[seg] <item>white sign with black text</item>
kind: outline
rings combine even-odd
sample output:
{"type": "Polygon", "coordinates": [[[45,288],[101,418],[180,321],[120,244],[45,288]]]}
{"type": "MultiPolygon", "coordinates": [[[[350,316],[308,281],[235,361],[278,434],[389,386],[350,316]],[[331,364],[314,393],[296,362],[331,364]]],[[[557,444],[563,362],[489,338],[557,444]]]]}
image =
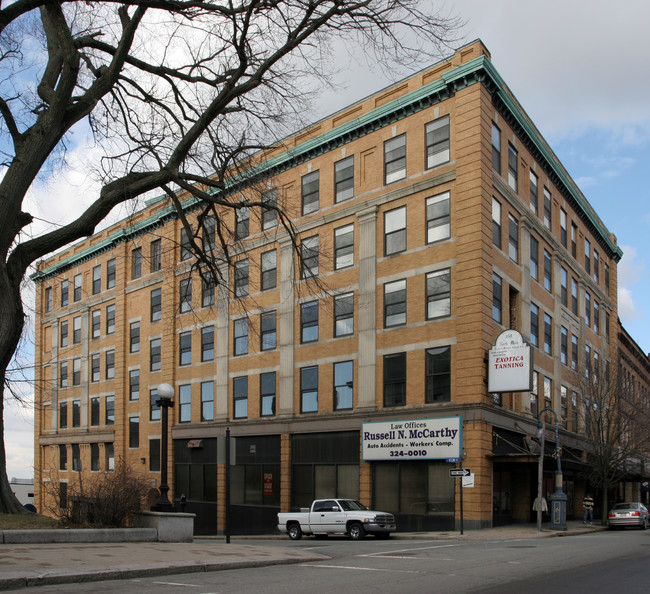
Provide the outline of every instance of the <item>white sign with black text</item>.
{"type": "Polygon", "coordinates": [[[362,451],[364,460],[404,460],[460,458],[462,449],[462,417],[446,417],[439,418],[362,423],[362,451]]]}

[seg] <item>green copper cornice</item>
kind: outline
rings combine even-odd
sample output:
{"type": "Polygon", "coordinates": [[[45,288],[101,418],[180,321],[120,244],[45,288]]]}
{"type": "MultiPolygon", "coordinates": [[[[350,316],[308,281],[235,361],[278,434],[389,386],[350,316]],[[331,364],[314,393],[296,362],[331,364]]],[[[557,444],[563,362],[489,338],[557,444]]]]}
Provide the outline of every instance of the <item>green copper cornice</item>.
{"type": "MultiPolygon", "coordinates": [[[[270,158],[259,165],[230,180],[226,192],[230,195],[261,179],[267,179],[411,115],[443,101],[462,89],[478,83],[483,84],[492,97],[496,108],[508,123],[597,239],[608,255],[618,261],[622,256],[622,251],[612,240],[610,234],[595,214],[582,194],[518,103],[510,93],[505,83],[487,56],[480,56],[443,73],[441,77],[405,95],[387,103],[270,158]]],[[[41,282],[77,265],[112,249],[118,245],[150,232],[176,217],[173,206],[167,206],[148,219],[135,225],[123,227],[104,240],[44,270],[35,273],[31,278],[36,282],[41,282]]],[[[198,201],[192,198],[184,201],[184,207],[190,212],[197,207],[198,201]]],[[[359,103],[355,103],[337,113],[343,113],[359,103]]]]}

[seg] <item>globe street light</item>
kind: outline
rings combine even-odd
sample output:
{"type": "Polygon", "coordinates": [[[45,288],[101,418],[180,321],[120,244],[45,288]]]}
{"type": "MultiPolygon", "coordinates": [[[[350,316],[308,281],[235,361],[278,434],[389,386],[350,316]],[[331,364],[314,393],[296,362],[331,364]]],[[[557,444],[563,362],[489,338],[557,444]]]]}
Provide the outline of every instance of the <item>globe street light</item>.
{"type": "Polygon", "coordinates": [[[168,431],[168,409],[174,406],[173,398],[174,394],[174,387],[167,383],[163,383],[158,386],[157,391],[158,398],[155,404],[161,408],[161,480],[159,488],[160,496],[156,504],[151,509],[158,512],[176,512],[175,508],[169,500],[168,495],[169,487],[167,483],[168,431]]]}
{"type": "MultiPolygon", "coordinates": [[[[550,498],[551,528],[558,530],[567,530],[566,521],[566,514],[567,496],[562,489],[563,478],[561,466],[561,449],[559,437],[558,417],[554,409],[547,407],[538,413],[538,437],[541,438],[540,467],[543,463],[544,451],[544,432],[545,428],[542,419],[544,413],[549,412],[553,414],[555,423],[555,437],[557,469],[555,475],[555,488],[550,498]]],[[[538,505],[541,509],[542,490],[541,479],[541,467],[540,469],[540,478],[538,482],[538,505]]]]}

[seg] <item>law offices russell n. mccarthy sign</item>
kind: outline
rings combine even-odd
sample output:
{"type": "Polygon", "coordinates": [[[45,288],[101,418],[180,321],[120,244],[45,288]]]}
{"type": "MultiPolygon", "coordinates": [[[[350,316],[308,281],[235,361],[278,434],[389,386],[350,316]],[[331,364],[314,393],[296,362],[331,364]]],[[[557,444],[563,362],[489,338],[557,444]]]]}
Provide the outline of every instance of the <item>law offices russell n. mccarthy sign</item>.
{"type": "Polygon", "coordinates": [[[454,460],[461,458],[462,446],[462,417],[444,417],[440,418],[397,420],[385,422],[371,422],[362,424],[362,446],[363,460],[368,461],[391,460],[443,459],[454,460]]]}

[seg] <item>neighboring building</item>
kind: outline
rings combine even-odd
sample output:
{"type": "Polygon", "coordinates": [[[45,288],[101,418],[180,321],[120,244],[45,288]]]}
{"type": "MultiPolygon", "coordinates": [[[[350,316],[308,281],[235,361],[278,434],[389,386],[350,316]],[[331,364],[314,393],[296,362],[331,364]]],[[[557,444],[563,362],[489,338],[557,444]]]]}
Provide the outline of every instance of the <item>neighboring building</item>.
{"type": "MultiPolygon", "coordinates": [[[[229,289],[215,288],[195,272],[184,232],[172,206],[162,197],[131,217],[41,263],[36,274],[36,498],[39,511],[47,509],[48,493],[65,492],[79,477],[110,470],[121,457],[159,484],[161,413],[155,405],[157,385],[166,381],[176,387],[175,406],[171,411],[170,483],[175,501],[184,493],[200,534],[221,531],[225,524],[225,432],[228,427],[236,445],[231,475],[232,532],[274,532],[277,511],[308,505],[314,497],[345,496],[396,514],[400,530],[451,530],[460,517],[459,481],[449,476],[454,455],[431,459],[418,432],[405,450],[385,428],[446,427],[462,429],[462,465],[474,473],[474,487],[464,489],[464,526],[472,529],[530,520],[537,487],[537,456],[530,444],[540,410],[551,405],[561,419],[562,459],[569,516],[581,513],[585,443],[581,437],[580,402],[573,380],[589,358],[615,359],[618,332],[617,267],[622,251],[493,67],[484,45],[479,40],[458,50],[454,56],[314,124],[262,156],[263,188],[236,189],[286,208],[297,232],[302,261],[272,211],[221,212],[224,228],[240,244],[232,268],[220,267],[229,289]],[[498,336],[508,328],[519,331],[535,353],[532,391],[490,395],[487,388],[487,354],[498,336]]],[[[548,457],[544,491],[550,492],[555,461],[548,457]]]]}
{"type": "Polygon", "coordinates": [[[24,506],[29,504],[34,505],[34,479],[28,479],[12,478],[9,482],[10,487],[20,503],[24,506]]]}

